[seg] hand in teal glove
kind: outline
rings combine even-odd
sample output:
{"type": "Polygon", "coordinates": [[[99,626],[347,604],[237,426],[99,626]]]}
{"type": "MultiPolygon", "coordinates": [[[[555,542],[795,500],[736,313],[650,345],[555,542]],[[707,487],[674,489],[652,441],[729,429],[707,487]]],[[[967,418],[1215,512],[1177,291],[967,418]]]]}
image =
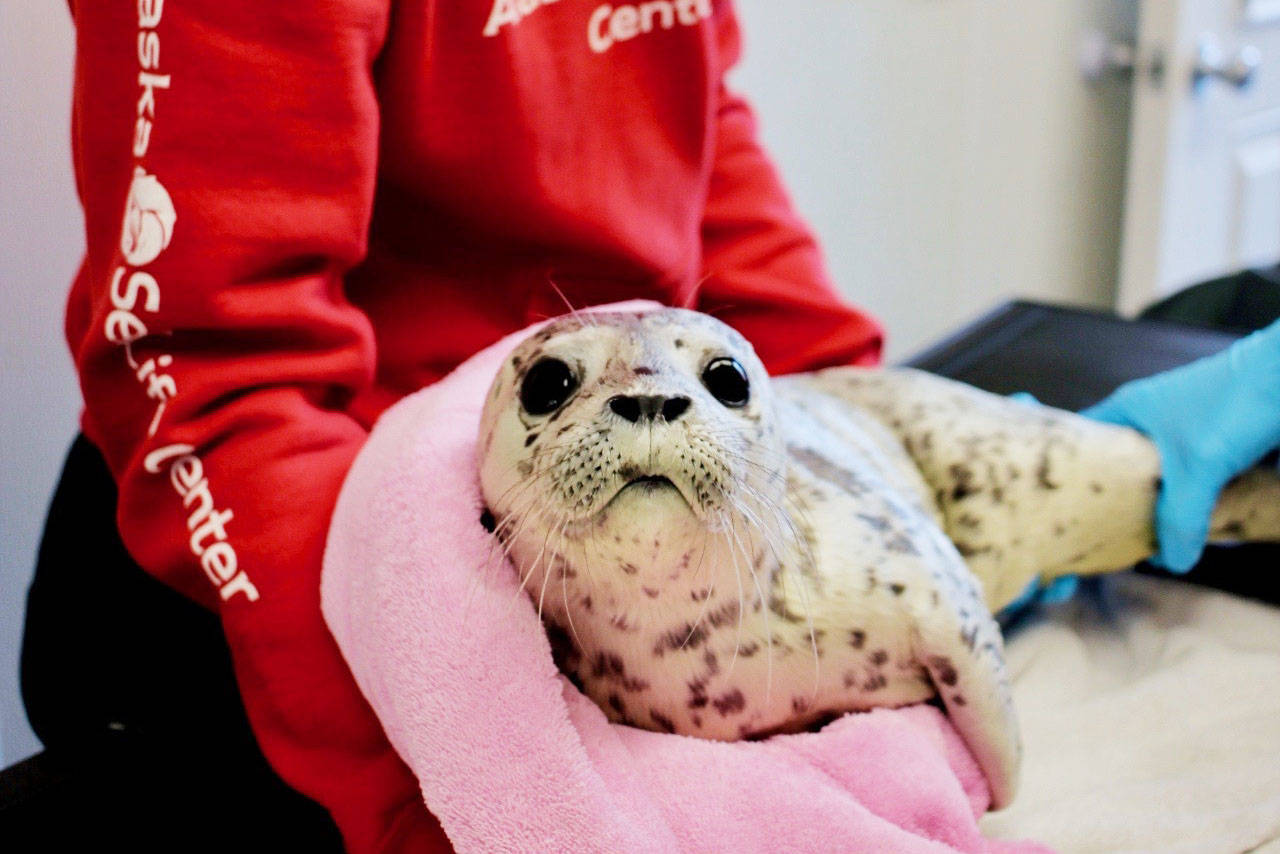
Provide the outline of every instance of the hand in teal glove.
{"type": "Polygon", "coordinates": [[[1151,377],[1124,384],[1105,401],[1081,413],[1095,419],[1137,429],[1155,442],[1162,461],[1162,485],[1156,507],[1156,525],[1160,551],[1154,562],[1176,572],[1186,572],[1197,562],[1207,538],[1212,510],[1223,486],[1280,444],[1280,321],[1239,341],[1221,353],[1151,377]]]}

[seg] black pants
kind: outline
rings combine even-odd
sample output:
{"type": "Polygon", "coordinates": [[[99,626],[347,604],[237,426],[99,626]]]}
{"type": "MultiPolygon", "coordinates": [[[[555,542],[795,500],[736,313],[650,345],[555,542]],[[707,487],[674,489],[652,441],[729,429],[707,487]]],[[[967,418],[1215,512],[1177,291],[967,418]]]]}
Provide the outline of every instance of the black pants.
{"type": "Polygon", "coordinates": [[[99,452],[81,436],[73,444],[49,512],[29,596],[21,665],[22,692],[30,722],[46,749],[0,792],[0,850],[61,850],[64,844],[120,842],[131,850],[199,850],[235,846],[234,850],[265,850],[287,844],[289,851],[341,851],[340,838],[326,811],[286,786],[266,763],[251,732],[235,683],[229,655],[217,617],[151,578],[127,555],[115,526],[115,485],[99,452]]]}

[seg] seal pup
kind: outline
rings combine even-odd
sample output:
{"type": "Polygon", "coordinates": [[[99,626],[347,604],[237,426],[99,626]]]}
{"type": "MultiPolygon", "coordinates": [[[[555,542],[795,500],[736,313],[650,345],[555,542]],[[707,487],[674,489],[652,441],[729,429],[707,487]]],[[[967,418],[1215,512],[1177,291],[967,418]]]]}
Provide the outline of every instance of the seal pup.
{"type": "MultiPolygon", "coordinates": [[[[801,730],[847,712],[939,698],[989,780],[995,808],[1007,804],[1015,790],[1020,750],[998,628],[990,613],[1013,599],[1032,578],[1118,569],[1150,554],[1159,462],[1154,446],[1136,432],[998,397],[907,369],[839,369],[771,380],[744,337],[708,316],[677,308],[632,314],[579,314],[555,321],[521,344],[504,363],[486,399],[478,442],[486,516],[548,626],[560,665],[613,721],[724,741],[801,730]]],[[[1237,538],[1280,537],[1280,478],[1257,475],[1229,490],[1214,529],[1237,538]]]]}

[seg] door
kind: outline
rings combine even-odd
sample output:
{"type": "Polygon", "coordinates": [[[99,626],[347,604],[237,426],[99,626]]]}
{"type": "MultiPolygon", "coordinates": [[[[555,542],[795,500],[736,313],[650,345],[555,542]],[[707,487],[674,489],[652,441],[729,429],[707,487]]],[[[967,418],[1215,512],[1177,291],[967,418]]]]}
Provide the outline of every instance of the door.
{"type": "Polygon", "coordinates": [[[1140,0],[1118,306],[1129,314],[1188,285],[1236,270],[1280,262],[1280,0],[1140,0]]]}

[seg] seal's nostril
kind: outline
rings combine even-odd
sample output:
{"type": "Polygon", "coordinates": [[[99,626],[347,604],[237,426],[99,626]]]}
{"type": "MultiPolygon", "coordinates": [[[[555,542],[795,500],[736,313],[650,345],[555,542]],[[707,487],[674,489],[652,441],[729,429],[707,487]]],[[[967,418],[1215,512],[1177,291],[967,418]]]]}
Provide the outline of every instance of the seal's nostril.
{"type": "Polygon", "coordinates": [[[660,416],[667,422],[676,420],[687,411],[691,402],[688,397],[675,397],[669,398],[657,395],[626,396],[619,395],[608,399],[608,406],[616,414],[633,423],[644,421],[653,422],[660,416]]]}
{"type": "Polygon", "coordinates": [[[611,397],[608,402],[610,409],[616,414],[633,423],[638,422],[641,412],[640,402],[634,397],[619,396],[611,397]]]}
{"type": "Polygon", "coordinates": [[[661,411],[663,416],[666,421],[671,422],[676,420],[687,411],[691,402],[688,397],[674,397],[665,401],[662,406],[661,411]]]}

